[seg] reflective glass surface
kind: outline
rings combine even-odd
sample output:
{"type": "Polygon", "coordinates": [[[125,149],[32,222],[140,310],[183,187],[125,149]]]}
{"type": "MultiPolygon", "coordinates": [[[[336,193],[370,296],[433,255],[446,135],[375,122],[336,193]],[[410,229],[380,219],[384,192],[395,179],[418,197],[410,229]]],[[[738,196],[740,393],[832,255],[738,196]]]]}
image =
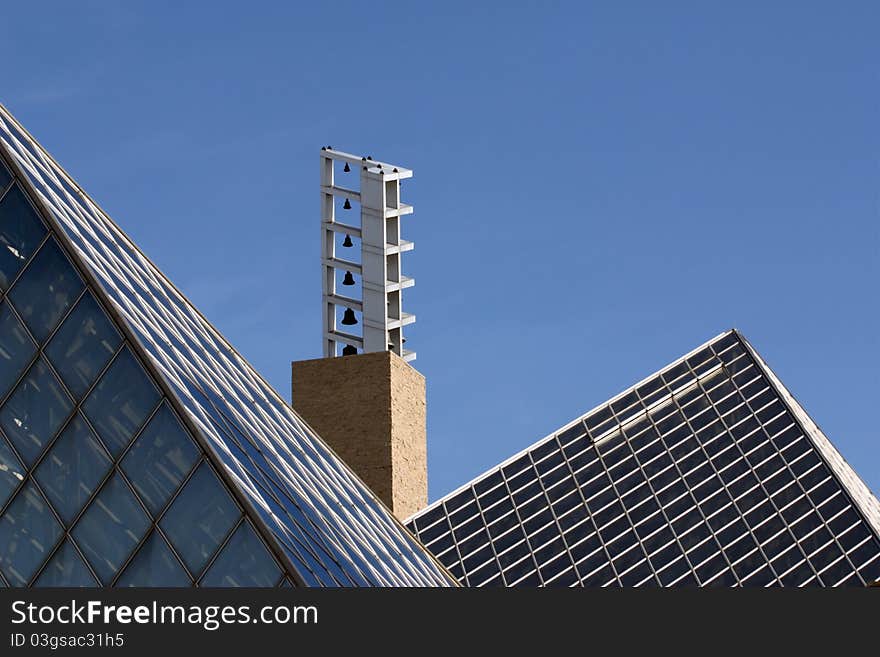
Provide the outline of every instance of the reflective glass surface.
{"type": "Polygon", "coordinates": [[[48,504],[32,484],[27,484],[22,491],[18,493],[0,520],[0,568],[9,583],[14,586],[26,586],[61,535],[61,529],[48,504]]]}
{"type": "Polygon", "coordinates": [[[0,410],[0,425],[29,466],[57,431],[72,409],[72,403],[60,384],[50,370],[43,358],[39,358],[0,410]]]}
{"type": "Polygon", "coordinates": [[[6,395],[31,359],[36,351],[36,347],[22,324],[16,317],[7,303],[3,302],[0,306],[0,398],[6,395]]]}
{"type": "Polygon", "coordinates": [[[0,291],[5,291],[26,262],[34,253],[47,232],[37,214],[18,185],[14,185],[0,201],[0,291]]]}
{"type": "Polygon", "coordinates": [[[153,514],[157,515],[170,497],[175,492],[198,458],[199,452],[189,436],[166,403],[161,406],[134,443],[123,461],[123,468],[140,496],[153,514]]]}
{"type": "Polygon", "coordinates": [[[0,160],[0,195],[2,195],[4,190],[8,186],[12,179],[12,176],[3,163],[0,160]]]}
{"type": "Polygon", "coordinates": [[[37,342],[42,343],[73,304],[83,287],[83,283],[65,257],[54,239],[50,239],[39,250],[9,293],[9,299],[17,310],[37,342]]]}
{"type": "MultiPolygon", "coordinates": [[[[0,105],[0,146],[4,157],[20,161],[29,193],[40,198],[60,234],[55,235],[97,286],[90,292],[134,333],[136,356],[162,372],[177,409],[187,414],[230,475],[258,512],[252,521],[263,523],[286,552],[302,580],[317,585],[449,585],[453,583],[427,552],[402,529],[368,489],[344,467],[294,411],[222,337],[111,220],[0,105]]],[[[116,397],[120,386],[99,383],[100,389],[87,394],[85,414],[114,458],[119,454],[148,418],[137,412],[137,405],[116,397]]],[[[124,387],[129,376],[116,381],[124,387]]],[[[69,383],[76,397],[76,383],[69,383]]]]}
{"type": "Polygon", "coordinates": [[[43,490],[65,523],[69,524],[91,496],[98,484],[108,472],[110,460],[83,418],[78,414],[66,427],[36,470],[36,477],[43,490]]]}
{"type": "Polygon", "coordinates": [[[139,430],[160,399],[158,391],[128,348],[124,348],[117,356],[87,398],[83,406],[85,413],[114,457],[126,446],[134,434],[139,430]]]}
{"type": "Polygon", "coordinates": [[[24,478],[24,471],[20,462],[4,438],[0,434],[0,509],[3,506],[13,491],[24,478]]]}
{"type": "Polygon", "coordinates": [[[46,349],[46,354],[76,399],[81,399],[111,358],[123,339],[90,293],[86,293],[80,300],[53,337],[46,349]]]}
{"type": "Polygon", "coordinates": [[[208,570],[201,583],[204,587],[271,587],[276,585],[282,573],[267,549],[246,521],[238,527],[208,570]]]}
{"type": "Polygon", "coordinates": [[[96,587],[98,584],[71,542],[68,540],[58,549],[37,579],[35,586],[40,587],[96,587]]]}
{"type": "Polygon", "coordinates": [[[122,478],[117,472],[107,483],[73,529],[73,536],[104,585],[108,585],[138,542],[143,536],[149,524],[149,519],[122,478]]]}
{"type": "Polygon", "coordinates": [[[190,478],[161,521],[160,525],[193,574],[200,573],[206,563],[237,520],[240,514],[239,510],[224,487],[208,465],[203,463],[190,478]]]}
{"type": "MultiPolygon", "coordinates": [[[[731,331],[528,450],[525,455],[482,476],[471,485],[433,505],[410,521],[409,526],[449,569],[469,585],[694,586],[783,586],[863,584],[880,575],[880,543],[865,511],[859,513],[848,500],[846,487],[822,461],[839,458],[838,468],[848,468],[807,417],[736,333],[731,331]],[[835,526],[834,515],[850,513],[851,520],[835,526]],[[864,556],[852,549],[864,540],[864,556]],[[848,525],[859,529],[850,543],[848,525]]],[[[860,485],[854,472],[841,470],[852,486],[860,485]]],[[[867,497],[866,489],[855,488],[856,494],[867,497]]]]}
{"type": "Polygon", "coordinates": [[[183,587],[191,585],[191,581],[183,568],[159,533],[154,531],[137,553],[118,580],[116,586],[123,587],[183,587]]]}

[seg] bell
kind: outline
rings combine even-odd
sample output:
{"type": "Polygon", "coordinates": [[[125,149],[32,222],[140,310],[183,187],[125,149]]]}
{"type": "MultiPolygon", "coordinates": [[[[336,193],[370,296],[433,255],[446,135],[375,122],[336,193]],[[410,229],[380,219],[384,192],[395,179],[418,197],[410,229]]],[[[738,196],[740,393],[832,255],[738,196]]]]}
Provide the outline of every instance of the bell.
{"type": "Polygon", "coordinates": [[[355,325],[358,323],[353,310],[349,308],[346,308],[343,318],[341,321],[341,325],[355,325]]]}
{"type": "Polygon", "coordinates": [[[345,345],[342,350],[342,356],[357,355],[357,348],[351,345],[345,345]]]}
{"type": "Polygon", "coordinates": [[[351,170],[348,162],[346,162],[344,166],[343,171],[347,173],[348,172],[351,170]]]}
{"type": "Polygon", "coordinates": [[[347,271],[341,284],[345,286],[350,286],[355,285],[355,281],[350,271],[347,271]]]}
{"type": "Polygon", "coordinates": [[[348,198],[347,197],[342,208],[348,210],[352,208],[351,204],[348,198]]]}
{"type": "Polygon", "coordinates": [[[342,246],[348,248],[353,246],[353,243],[350,236],[346,234],[346,235],[342,244],[342,246]]]}

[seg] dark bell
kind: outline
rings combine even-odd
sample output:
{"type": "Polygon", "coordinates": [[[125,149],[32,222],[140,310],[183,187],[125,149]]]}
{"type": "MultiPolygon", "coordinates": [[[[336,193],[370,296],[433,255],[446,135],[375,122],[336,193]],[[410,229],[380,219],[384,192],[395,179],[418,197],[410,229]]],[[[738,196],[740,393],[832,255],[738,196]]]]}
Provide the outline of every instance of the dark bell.
{"type": "Polygon", "coordinates": [[[341,325],[355,325],[358,323],[353,310],[349,308],[346,308],[343,318],[341,321],[341,325]]]}
{"type": "Polygon", "coordinates": [[[352,208],[351,204],[348,198],[347,197],[342,208],[348,210],[352,208]]]}
{"type": "Polygon", "coordinates": [[[348,162],[346,162],[343,169],[344,172],[350,172],[350,170],[351,170],[348,162]]]}
{"type": "Polygon", "coordinates": [[[349,286],[355,285],[355,281],[350,271],[347,271],[345,275],[343,280],[342,285],[349,286]]]}
{"type": "Polygon", "coordinates": [[[353,246],[353,243],[350,236],[346,235],[342,244],[342,246],[348,248],[353,246]]]}
{"type": "Polygon", "coordinates": [[[345,345],[342,350],[342,356],[357,355],[357,348],[351,345],[345,345]]]}

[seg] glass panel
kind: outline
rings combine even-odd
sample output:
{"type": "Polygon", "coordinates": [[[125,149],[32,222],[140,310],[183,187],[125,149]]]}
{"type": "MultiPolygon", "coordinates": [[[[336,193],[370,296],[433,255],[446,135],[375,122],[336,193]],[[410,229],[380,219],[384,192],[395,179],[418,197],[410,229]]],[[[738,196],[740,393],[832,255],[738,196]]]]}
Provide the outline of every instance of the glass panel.
{"type": "Polygon", "coordinates": [[[243,522],[235,532],[218,557],[211,566],[200,584],[205,587],[272,587],[277,583],[282,573],[267,549],[247,522],[243,522]]]}
{"type": "Polygon", "coordinates": [[[163,538],[158,532],[154,531],[144,544],[116,583],[117,587],[186,587],[191,586],[191,582],[186,572],[175,557],[163,538]]]}
{"type": "Polygon", "coordinates": [[[109,584],[115,574],[144,533],[149,523],[148,518],[123,480],[117,472],[111,479],[78,522],[73,531],[73,536],[104,584],[109,584]]]}
{"type": "Polygon", "coordinates": [[[1,160],[0,162],[0,193],[1,195],[13,178],[1,160]]]}
{"type": "Polygon", "coordinates": [[[12,586],[26,586],[29,581],[61,535],[61,528],[51,511],[48,504],[36,489],[30,482],[16,497],[0,521],[0,569],[12,586]]]}
{"type": "Polygon", "coordinates": [[[151,419],[123,461],[123,467],[136,490],[154,515],[158,513],[189,472],[199,455],[198,450],[167,404],[165,402],[151,419]]]}
{"type": "Polygon", "coordinates": [[[167,536],[184,560],[191,573],[198,574],[238,518],[239,512],[229,494],[208,465],[203,463],[189,480],[160,523],[167,536]]]}
{"type": "Polygon", "coordinates": [[[35,583],[35,587],[96,587],[97,583],[75,548],[72,543],[68,540],[59,548],[35,583]]]}
{"type": "Polygon", "coordinates": [[[9,298],[36,339],[38,343],[42,343],[72,305],[84,284],[69,263],[54,239],[50,239],[43,246],[28,266],[9,294],[9,298]]]}
{"type": "Polygon", "coordinates": [[[77,399],[81,399],[99,373],[109,361],[123,339],[90,293],[86,293],[81,299],[59,329],[46,349],[45,353],[60,375],[63,381],[74,394],[77,399]]]}
{"type": "Polygon", "coordinates": [[[24,470],[16,456],[3,437],[0,435],[0,509],[5,504],[9,496],[15,488],[24,477],[24,470]]]}
{"type": "Polygon", "coordinates": [[[64,521],[68,524],[87,501],[107,471],[110,464],[109,458],[82,417],[78,414],[60,436],[45,459],[40,463],[35,476],[46,494],[64,521]]]}
{"type": "Polygon", "coordinates": [[[6,395],[36,351],[36,347],[22,324],[16,317],[7,303],[3,302],[0,306],[0,398],[6,395]]]}
{"type": "Polygon", "coordinates": [[[27,464],[31,464],[54,435],[72,408],[72,404],[56,378],[51,372],[44,359],[40,358],[33,366],[0,411],[0,424],[27,464]]]}
{"type": "Polygon", "coordinates": [[[159,398],[159,393],[128,348],[122,350],[84,403],[83,408],[87,416],[113,455],[117,455],[141,426],[155,406],[159,398]]]}
{"type": "Polygon", "coordinates": [[[15,185],[0,201],[0,290],[5,291],[12,280],[27,260],[35,251],[47,231],[40,220],[19,186],[15,185]]]}

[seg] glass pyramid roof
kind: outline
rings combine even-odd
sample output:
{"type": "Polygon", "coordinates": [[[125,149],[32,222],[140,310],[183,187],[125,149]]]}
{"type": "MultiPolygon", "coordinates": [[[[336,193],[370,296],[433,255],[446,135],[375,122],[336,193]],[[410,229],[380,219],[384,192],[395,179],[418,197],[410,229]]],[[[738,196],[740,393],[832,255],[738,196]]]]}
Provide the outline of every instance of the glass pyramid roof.
{"type": "Polygon", "coordinates": [[[0,110],[0,395],[0,585],[210,585],[417,586],[453,585],[454,581],[362,483],[3,107],[0,110]]]}
{"type": "Polygon", "coordinates": [[[407,524],[463,584],[474,586],[665,586],[688,585],[748,586],[863,585],[880,579],[880,503],[745,339],[734,330],[720,336],[436,502],[410,519],[407,524]]]}

